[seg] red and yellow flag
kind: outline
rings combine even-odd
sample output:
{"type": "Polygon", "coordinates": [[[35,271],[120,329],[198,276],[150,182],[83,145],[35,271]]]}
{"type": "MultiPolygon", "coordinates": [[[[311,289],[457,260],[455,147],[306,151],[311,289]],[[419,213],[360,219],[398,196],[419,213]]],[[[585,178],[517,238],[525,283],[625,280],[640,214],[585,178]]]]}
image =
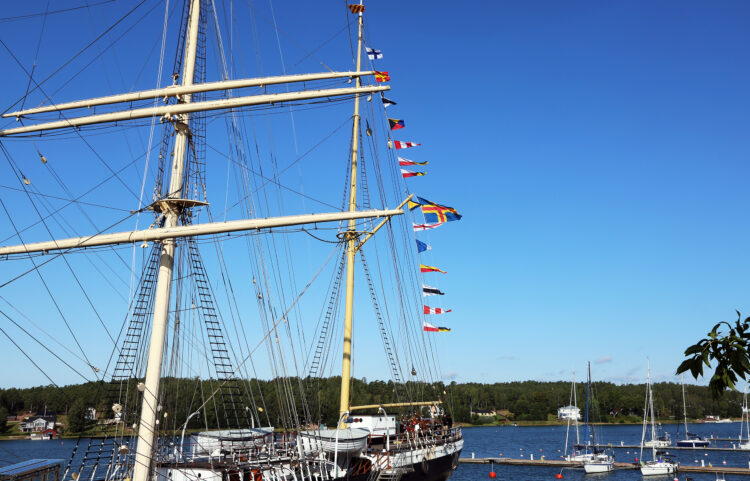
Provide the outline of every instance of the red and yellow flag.
{"type": "Polygon", "coordinates": [[[351,12],[351,13],[355,14],[364,12],[365,8],[364,5],[352,4],[348,5],[347,5],[351,12]]]}
{"type": "Polygon", "coordinates": [[[389,72],[385,71],[384,72],[376,71],[375,71],[375,79],[377,83],[383,82],[390,81],[390,79],[389,72]]]}
{"type": "Polygon", "coordinates": [[[420,269],[422,273],[431,272],[436,272],[445,273],[447,272],[443,271],[436,267],[420,264],[420,269]]]}

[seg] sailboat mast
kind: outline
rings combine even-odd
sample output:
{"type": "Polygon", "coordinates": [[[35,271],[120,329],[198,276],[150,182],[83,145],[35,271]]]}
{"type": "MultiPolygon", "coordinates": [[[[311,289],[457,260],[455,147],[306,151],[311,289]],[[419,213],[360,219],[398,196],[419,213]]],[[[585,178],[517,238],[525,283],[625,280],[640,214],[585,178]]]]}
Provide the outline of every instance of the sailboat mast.
{"type": "Polygon", "coordinates": [[[649,406],[651,421],[651,440],[654,441],[657,439],[655,428],[655,416],[653,398],[653,391],[651,386],[650,373],[650,360],[648,360],[648,376],[647,380],[648,386],[648,398],[649,406]]]}
{"type": "Polygon", "coordinates": [[[682,375],[681,378],[682,391],[683,403],[683,409],[684,419],[685,431],[686,439],[689,439],[688,434],[687,416],[686,411],[686,401],[685,392],[684,379],[684,375],[682,375]]]}
{"type": "MultiPolygon", "coordinates": [[[[133,481],[148,481],[152,465],[152,454],[156,445],[158,397],[163,356],[164,341],[166,336],[176,243],[175,238],[163,239],[157,283],[153,319],[139,427],[133,481]]],[[[183,182],[183,174],[187,156],[187,147],[189,139],[188,114],[176,116],[175,128],[177,132],[174,146],[170,184],[168,192],[171,199],[178,199],[182,196],[183,182]]],[[[191,0],[181,82],[183,86],[193,85],[200,16],[200,0],[191,0]]],[[[179,203],[165,202],[165,228],[176,227],[179,221],[179,203]]],[[[190,103],[191,95],[187,94],[180,99],[184,103],[190,103]]]]}
{"type": "Polygon", "coordinates": [[[586,412],[585,416],[586,434],[586,452],[588,452],[588,448],[590,444],[589,427],[589,423],[590,393],[591,377],[590,370],[590,362],[588,362],[587,367],[587,380],[586,403],[586,412]]]}
{"type": "Polygon", "coordinates": [[[740,425],[740,429],[739,442],[742,443],[743,425],[747,426],[747,436],[750,441],[750,413],[748,412],[747,395],[747,386],[745,386],[743,399],[742,412],[742,417],[740,425]]]}
{"type": "MultiPolygon", "coordinates": [[[[356,222],[352,218],[349,222],[345,238],[347,255],[344,332],[343,355],[340,397],[340,417],[342,426],[344,413],[348,412],[350,408],[350,391],[353,313],[354,283],[354,268],[357,245],[356,222]]],[[[349,212],[356,212],[359,138],[359,125],[360,117],[359,113],[360,95],[356,93],[354,99],[353,129],[352,138],[352,152],[350,180],[349,212]]],[[[363,27],[363,13],[361,10],[358,15],[358,24],[356,72],[360,72],[361,68],[362,47],[363,39],[362,33],[363,27]]],[[[356,88],[360,87],[361,82],[360,77],[356,75],[355,80],[356,88]]],[[[363,0],[360,0],[359,6],[363,4],[363,0]]]]}
{"type": "MultiPolygon", "coordinates": [[[[574,423],[576,434],[576,443],[580,445],[578,414],[576,413],[574,417],[574,423]]],[[[573,387],[572,385],[573,393],[573,404],[577,409],[577,396],[575,378],[575,371],[573,371],[573,387]]]]}

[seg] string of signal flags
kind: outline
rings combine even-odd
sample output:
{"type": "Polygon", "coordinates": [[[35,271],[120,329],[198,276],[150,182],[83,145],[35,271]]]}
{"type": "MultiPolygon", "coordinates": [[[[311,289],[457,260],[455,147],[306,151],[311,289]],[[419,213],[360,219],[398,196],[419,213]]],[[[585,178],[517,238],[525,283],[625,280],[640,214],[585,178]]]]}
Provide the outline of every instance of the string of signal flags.
{"type": "MultiPolygon", "coordinates": [[[[413,223],[413,230],[417,232],[436,228],[448,222],[461,220],[462,216],[454,208],[433,202],[413,194],[408,203],[408,210],[421,209],[425,222],[421,224],[413,223]]],[[[428,166],[428,161],[419,162],[397,155],[401,176],[405,179],[426,176],[426,171],[411,169],[428,166]]],[[[422,143],[396,140],[389,137],[388,148],[398,150],[419,147],[422,143]]],[[[406,128],[405,120],[387,116],[387,121],[391,132],[406,128]]],[[[440,297],[445,294],[437,288],[423,283],[421,292],[424,297],[439,295],[440,297]]],[[[366,46],[365,51],[370,61],[382,60],[384,56],[381,50],[366,46]]],[[[423,321],[423,332],[450,332],[451,328],[439,326],[423,321]]],[[[450,313],[451,309],[434,308],[424,304],[423,309],[423,315],[437,315],[450,313]]],[[[385,71],[373,70],[376,83],[386,82],[391,80],[389,72],[385,71]]],[[[420,272],[424,274],[429,273],[447,273],[437,267],[420,264],[420,272]]],[[[432,247],[416,238],[417,251],[419,255],[432,247]]],[[[354,14],[362,15],[365,9],[364,5],[348,5],[349,10],[354,14]]],[[[384,109],[398,105],[395,101],[388,99],[381,92],[381,98],[384,109]]],[[[369,125],[367,135],[371,135],[369,125]]]]}

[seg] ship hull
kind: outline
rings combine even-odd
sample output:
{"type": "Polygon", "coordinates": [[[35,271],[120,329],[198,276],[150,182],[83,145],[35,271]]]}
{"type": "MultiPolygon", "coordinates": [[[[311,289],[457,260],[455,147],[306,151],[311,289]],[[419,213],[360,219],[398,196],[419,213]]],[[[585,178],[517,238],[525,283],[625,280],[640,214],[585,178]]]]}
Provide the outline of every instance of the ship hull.
{"type": "Polygon", "coordinates": [[[650,462],[641,466],[641,472],[643,476],[652,476],[673,474],[676,473],[678,468],[676,464],[672,463],[658,462],[650,462]]]}
{"type": "MultiPolygon", "coordinates": [[[[432,459],[404,466],[406,472],[397,481],[445,481],[450,477],[457,467],[461,449],[432,459]]],[[[333,481],[365,481],[377,479],[377,476],[373,477],[373,473],[365,473],[360,475],[337,478],[333,481]]]]}
{"type": "Polygon", "coordinates": [[[701,440],[683,440],[677,442],[676,445],[678,447],[690,447],[694,448],[703,447],[709,447],[709,441],[701,440]]]}
{"type": "Polygon", "coordinates": [[[400,481],[444,481],[448,479],[458,466],[458,462],[460,450],[452,454],[448,454],[441,457],[430,460],[423,463],[416,463],[412,465],[413,471],[403,476],[400,481]]]}

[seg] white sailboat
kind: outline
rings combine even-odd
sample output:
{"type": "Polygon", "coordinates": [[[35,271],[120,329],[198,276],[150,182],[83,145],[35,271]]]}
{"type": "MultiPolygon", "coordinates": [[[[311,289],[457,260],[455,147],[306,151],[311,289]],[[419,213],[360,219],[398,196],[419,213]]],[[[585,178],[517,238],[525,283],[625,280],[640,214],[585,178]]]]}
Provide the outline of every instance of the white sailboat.
{"type": "Polygon", "coordinates": [[[709,447],[709,441],[698,435],[688,431],[685,390],[684,383],[684,376],[682,376],[681,381],[682,389],[684,422],[685,434],[685,438],[677,441],[676,446],[681,447],[709,447]]]}
{"type": "Polygon", "coordinates": [[[746,450],[750,450],[750,412],[748,408],[747,395],[747,387],[746,385],[743,396],[742,412],[742,416],[740,424],[740,429],[738,449],[746,450]],[[744,433],[746,437],[743,443],[743,427],[744,429],[744,433]]]}
{"type": "Polygon", "coordinates": [[[652,451],[652,460],[641,464],[641,472],[643,476],[658,475],[664,475],[676,473],[679,466],[677,462],[658,453],[657,447],[664,447],[662,440],[657,438],[655,424],[655,413],[653,403],[653,394],[650,377],[650,360],[648,361],[647,390],[644,411],[644,417],[639,459],[643,459],[643,451],[644,447],[650,447],[652,451]],[[652,438],[647,441],[645,436],[649,430],[652,438]]]}
{"type": "MultiPolygon", "coordinates": [[[[165,479],[172,481],[238,479],[442,481],[456,469],[463,442],[461,431],[441,419],[442,399],[426,400],[409,390],[393,340],[393,331],[376,303],[375,311],[392,374],[394,395],[403,395],[400,401],[352,406],[351,377],[355,258],[360,254],[373,300],[387,293],[371,280],[362,248],[379,231],[388,232],[391,248],[400,234],[414,245],[411,223],[393,227],[407,200],[394,209],[372,207],[365,178],[360,99],[389,90],[387,85],[363,85],[363,79],[380,72],[362,69],[364,4],[348,6],[356,18],[354,71],[232,79],[221,26],[234,26],[233,4],[223,10],[229,16],[219,21],[221,9],[210,0],[188,0],[181,9],[165,4],[161,68],[169,18],[182,12],[172,86],[63,103],[52,100],[42,88],[43,106],[6,111],[3,117],[17,120],[21,125],[0,128],[0,144],[22,189],[36,209],[35,192],[7,145],[19,137],[47,164],[48,138],[59,132],[85,144],[106,164],[83,134],[136,126],[164,126],[153,202],[130,213],[153,212],[153,225],[115,233],[106,229],[34,242],[13,225],[19,244],[0,247],[1,259],[47,260],[7,282],[6,286],[58,258],[74,272],[67,258],[76,253],[100,253],[115,246],[142,248],[144,270],[129,300],[130,307],[110,363],[104,370],[87,360],[97,380],[107,388],[115,431],[102,440],[85,440],[66,467],[61,480],[146,481],[165,479]],[[271,176],[256,173],[247,161],[249,145],[244,136],[256,134],[244,121],[260,108],[285,112],[343,99],[354,99],[351,138],[343,147],[347,158],[345,202],[342,211],[313,214],[277,215],[284,209],[269,206],[269,196],[252,191],[253,180],[279,186],[279,170],[274,162],[271,176]],[[295,288],[293,248],[276,238],[289,228],[325,229],[335,235],[329,259],[341,259],[331,281],[334,286],[318,346],[299,346],[306,336],[291,331],[294,316],[301,317],[298,304],[328,261],[315,273],[303,289],[295,288]],[[244,216],[235,220],[215,219],[208,201],[206,151],[207,120],[225,119],[224,135],[231,140],[227,159],[240,165],[236,178],[227,172],[226,185],[236,181],[244,216]],[[317,417],[305,386],[299,360],[307,351],[310,371],[320,374],[332,349],[331,336],[342,290],[344,294],[342,362],[338,423],[326,430],[317,417]],[[254,367],[253,354],[263,346],[267,351],[282,432],[275,432],[263,406],[271,402],[248,381],[254,367]],[[251,295],[237,300],[230,275],[240,257],[225,257],[223,242],[233,233],[246,242],[250,273],[239,278],[251,295]],[[220,81],[206,82],[208,29],[216,30],[220,81]],[[257,302],[263,333],[248,334],[241,320],[249,298],[257,302]],[[188,406],[176,407],[178,377],[197,379],[188,406]],[[216,251],[217,265],[213,277],[201,257],[199,243],[210,242],[216,251]],[[215,292],[222,285],[229,314],[222,318],[215,292]],[[185,439],[188,426],[200,420],[206,429],[185,439]],[[209,372],[211,392],[197,378],[209,372]],[[282,86],[278,93],[267,90],[274,85],[282,86]]],[[[375,187],[384,203],[402,188],[383,187],[392,177],[382,173],[375,187]]],[[[413,254],[400,259],[394,254],[393,270],[415,267],[413,254]]],[[[409,359],[417,359],[411,345],[401,352],[409,359]]],[[[434,367],[426,357],[421,364],[434,377],[434,367]]],[[[158,148],[148,140],[145,157],[158,148]]],[[[395,285],[388,288],[402,295],[405,286],[395,285]]],[[[400,316],[409,318],[404,300],[400,316]]],[[[28,84],[39,86],[30,74],[28,84]]]]}
{"type": "Polygon", "coordinates": [[[572,416],[568,416],[567,420],[566,435],[564,449],[563,451],[566,461],[573,462],[582,462],[589,459],[593,459],[593,453],[589,453],[584,450],[579,449],[580,446],[579,423],[577,408],[577,397],[575,377],[575,372],[573,372],[573,377],[571,387],[570,403],[569,407],[573,407],[572,416]],[[572,443],[571,454],[568,453],[568,449],[571,426],[572,421],[575,432],[575,443],[572,443]]]}
{"type": "Polygon", "coordinates": [[[585,473],[589,474],[598,473],[606,473],[614,470],[614,456],[608,452],[598,450],[595,433],[590,425],[591,385],[591,370],[589,361],[587,369],[588,374],[587,381],[587,392],[585,420],[586,424],[586,438],[585,455],[591,455],[583,460],[583,465],[585,473]],[[588,433],[591,429],[591,434],[588,433]]]}

